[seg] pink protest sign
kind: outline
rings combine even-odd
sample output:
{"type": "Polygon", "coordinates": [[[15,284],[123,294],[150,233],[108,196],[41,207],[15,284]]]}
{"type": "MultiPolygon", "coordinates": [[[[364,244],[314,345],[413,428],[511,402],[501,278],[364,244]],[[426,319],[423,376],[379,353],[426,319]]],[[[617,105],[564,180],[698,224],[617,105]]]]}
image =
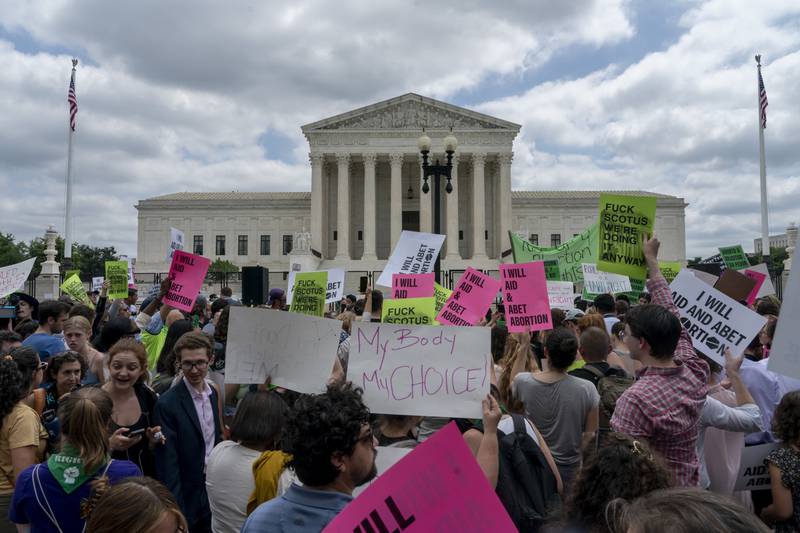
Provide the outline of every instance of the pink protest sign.
{"type": "Polygon", "coordinates": [[[455,424],[451,422],[417,447],[374,481],[363,493],[354,500],[324,529],[322,533],[347,532],[357,533],[413,531],[491,531],[495,533],[517,532],[515,527],[463,439],[455,424]]]}
{"type": "Polygon", "coordinates": [[[520,332],[552,329],[551,314],[543,261],[537,261],[523,264],[501,264],[500,269],[505,305],[506,322],[509,332],[520,332]]]}
{"type": "Polygon", "coordinates": [[[749,294],[746,301],[748,305],[753,304],[761,287],[764,283],[768,275],[752,270],[747,269],[742,273],[747,277],[755,281],[756,284],[749,294]]]}
{"type": "Polygon", "coordinates": [[[392,275],[392,299],[425,298],[434,296],[435,273],[421,274],[398,274],[396,273],[392,275]]]}
{"type": "Polygon", "coordinates": [[[180,310],[190,312],[197,296],[210,265],[210,260],[201,256],[185,252],[181,250],[175,250],[169,272],[169,277],[172,281],[168,292],[164,297],[163,302],[180,310]]]}
{"type": "Polygon", "coordinates": [[[483,317],[499,290],[501,285],[499,281],[475,269],[468,267],[459,280],[454,290],[440,311],[436,319],[440,324],[459,326],[469,326],[477,324],[483,317]]]}

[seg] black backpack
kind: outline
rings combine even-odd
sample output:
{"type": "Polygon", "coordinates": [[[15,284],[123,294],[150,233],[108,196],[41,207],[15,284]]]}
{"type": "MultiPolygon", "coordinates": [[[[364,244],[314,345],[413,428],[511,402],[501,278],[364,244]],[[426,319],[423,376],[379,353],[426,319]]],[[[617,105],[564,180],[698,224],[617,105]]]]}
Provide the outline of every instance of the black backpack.
{"type": "Polygon", "coordinates": [[[525,417],[517,414],[511,414],[514,424],[514,432],[508,434],[498,431],[499,451],[499,468],[496,492],[513,522],[520,531],[538,531],[552,515],[560,510],[561,500],[557,490],[557,482],[543,453],[527,432],[525,426],[525,417]]]}

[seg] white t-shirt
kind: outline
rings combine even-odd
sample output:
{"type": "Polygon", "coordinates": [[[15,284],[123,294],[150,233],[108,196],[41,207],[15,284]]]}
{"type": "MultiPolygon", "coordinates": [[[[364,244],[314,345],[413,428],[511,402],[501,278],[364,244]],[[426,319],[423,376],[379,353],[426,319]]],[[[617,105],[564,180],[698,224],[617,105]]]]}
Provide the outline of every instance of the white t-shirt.
{"type": "MultiPolygon", "coordinates": [[[[498,424],[497,429],[507,435],[514,432],[514,427],[513,418],[508,415],[504,415],[498,424]]],[[[533,440],[536,445],[540,446],[537,436],[530,422],[526,417],[525,422],[525,426],[526,432],[533,440]]]]}
{"type": "Polygon", "coordinates": [[[252,469],[254,461],[260,457],[261,452],[246,447],[232,441],[223,441],[214,447],[208,459],[206,470],[206,484],[209,502],[212,513],[212,532],[217,533],[239,533],[246,518],[247,502],[255,487],[255,483],[252,469]]]}

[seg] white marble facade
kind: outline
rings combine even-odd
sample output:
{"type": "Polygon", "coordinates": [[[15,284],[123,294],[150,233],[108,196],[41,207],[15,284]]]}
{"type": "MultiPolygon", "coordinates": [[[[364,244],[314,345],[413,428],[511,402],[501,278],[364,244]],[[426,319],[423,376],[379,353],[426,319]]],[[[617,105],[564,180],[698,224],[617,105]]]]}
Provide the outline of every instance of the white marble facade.
{"type": "MultiPolygon", "coordinates": [[[[509,260],[509,230],[528,237],[535,235],[541,246],[550,246],[555,235],[564,242],[596,220],[599,191],[511,191],[512,143],[519,130],[519,125],[414,94],[408,94],[301,127],[310,145],[311,193],[178,193],[142,200],[136,206],[139,212],[137,272],[165,272],[170,225],[184,231],[187,250],[201,240],[203,256],[226,259],[240,266],[263,265],[274,271],[289,271],[289,255],[284,253],[284,241],[303,231],[311,232],[311,248],[320,261],[320,268],[343,267],[352,271],[380,271],[403,229],[432,231],[432,193],[421,194],[421,161],[416,144],[423,127],[432,140],[432,159],[444,161],[442,140],[451,130],[460,142],[454,158],[452,194],[442,194],[441,232],[448,236],[442,255],[442,269],[481,268],[494,271],[501,259],[509,260]],[[217,254],[217,241],[224,238],[225,254],[217,254]],[[268,238],[268,248],[261,245],[268,238]]],[[[658,194],[656,226],[663,243],[663,259],[685,261],[684,200],[658,194]]]]}

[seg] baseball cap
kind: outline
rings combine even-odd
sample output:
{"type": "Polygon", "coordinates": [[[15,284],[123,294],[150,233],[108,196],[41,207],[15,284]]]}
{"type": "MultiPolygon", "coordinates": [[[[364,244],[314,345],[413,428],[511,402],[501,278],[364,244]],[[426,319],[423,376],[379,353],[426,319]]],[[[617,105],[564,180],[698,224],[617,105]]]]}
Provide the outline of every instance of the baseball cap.
{"type": "Polygon", "coordinates": [[[284,289],[278,288],[272,288],[269,293],[267,305],[271,305],[275,300],[279,300],[283,298],[285,293],[284,289]]]}
{"type": "Polygon", "coordinates": [[[566,315],[564,321],[573,321],[585,316],[585,313],[579,309],[575,308],[567,310],[566,315]]]}

